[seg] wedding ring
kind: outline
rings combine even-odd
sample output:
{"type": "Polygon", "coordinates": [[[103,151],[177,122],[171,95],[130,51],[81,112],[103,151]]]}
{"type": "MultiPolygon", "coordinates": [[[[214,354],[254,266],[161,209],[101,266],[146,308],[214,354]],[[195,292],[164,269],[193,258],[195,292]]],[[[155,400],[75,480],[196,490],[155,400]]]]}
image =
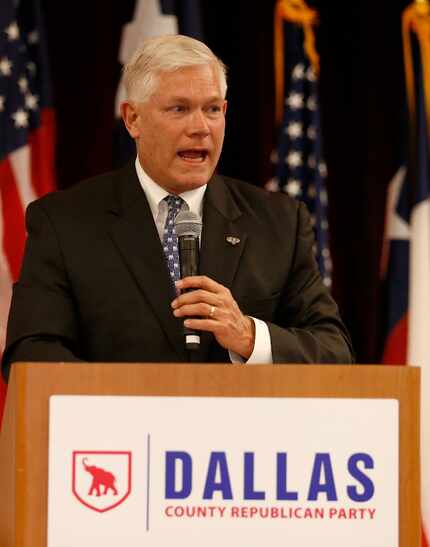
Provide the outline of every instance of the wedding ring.
{"type": "Polygon", "coordinates": [[[211,319],[214,316],[215,308],[216,307],[212,305],[210,309],[209,316],[211,319]]]}

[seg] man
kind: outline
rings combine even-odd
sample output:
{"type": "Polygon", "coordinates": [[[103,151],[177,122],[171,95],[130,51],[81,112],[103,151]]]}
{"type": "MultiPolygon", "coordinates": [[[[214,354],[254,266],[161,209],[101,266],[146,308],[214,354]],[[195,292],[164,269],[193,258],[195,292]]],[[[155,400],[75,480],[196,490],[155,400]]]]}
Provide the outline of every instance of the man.
{"type": "Polygon", "coordinates": [[[224,66],[203,43],[183,36],[168,36],[147,40],[124,69],[127,98],[122,108],[124,122],[137,147],[137,161],[116,172],[97,177],[64,192],[53,193],[30,205],[27,212],[28,239],[20,278],[14,289],[3,367],[6,378],[13,361],[185,362],[308,363],[350,363],[352,358],[350,341],[332,299],[321,282],[312,253],[313,236],[305,206],[283,195],[273,195],[248,184],[214,175],[224,139],[227,85],[224,66]],[[179,209],[188,209],[200,215],[203,221],[199,276],[185,278],[176,283],[176,297],[172,280],[177,279],[175,235],[171,226],[179,209]],[[183,323],[201,334],[200,350],[187,352],[184,344],[183,323]]]}

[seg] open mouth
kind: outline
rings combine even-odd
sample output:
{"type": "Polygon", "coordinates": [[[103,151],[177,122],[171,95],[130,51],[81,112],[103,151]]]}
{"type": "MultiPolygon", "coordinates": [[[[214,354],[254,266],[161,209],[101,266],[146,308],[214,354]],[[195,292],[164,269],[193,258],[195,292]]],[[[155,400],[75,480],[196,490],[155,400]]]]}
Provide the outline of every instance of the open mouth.
{"type": "Polygon", "coordinates": [[[187,150],[182,150],[178,152],[179,157],[184,160],[193,163],[200,163],[204,162],[208,155],[208,149],[185,149],[187,150]]]}

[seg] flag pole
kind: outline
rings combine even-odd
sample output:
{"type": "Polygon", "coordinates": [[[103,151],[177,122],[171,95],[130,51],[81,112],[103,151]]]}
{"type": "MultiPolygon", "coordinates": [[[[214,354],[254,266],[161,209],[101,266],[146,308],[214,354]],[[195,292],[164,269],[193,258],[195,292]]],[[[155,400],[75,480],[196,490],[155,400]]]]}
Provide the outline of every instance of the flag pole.
{"type": "Polygon", "coordinates": [[[430,8],[430,4],[429,0],[414,0],[415,2],[415,4],[419,13],[424,14],[428,14],[430,8]]]}
{"type": "Polygon", "coordinates": [[[411,37],[413,33],[418,41],[423,70],[424,90],[426,110],[429,126],[430,124],[430,23],[430,0],[415,0],[412,4],[405,9],[402,18],[402,29],[404,49],[405,77],[409,111],[411,124],[414,125],[415,113],[415,85],[413,73],[412,48],[411,37]]]}

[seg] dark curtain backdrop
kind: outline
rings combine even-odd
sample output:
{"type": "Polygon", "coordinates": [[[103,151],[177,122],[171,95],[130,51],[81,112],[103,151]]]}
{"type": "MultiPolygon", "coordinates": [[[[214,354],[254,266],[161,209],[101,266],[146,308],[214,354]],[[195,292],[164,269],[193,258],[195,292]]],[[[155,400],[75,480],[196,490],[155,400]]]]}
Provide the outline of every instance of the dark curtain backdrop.
{"type": "MultiPolygon", "coordinates": [[[[331,245],[334,263],[334,293],[353,339],[358,361],[364,363],[377,362],[380,356],[384,306],[379,275],[379,265],[384,222],[386,186],[402,158],[402,124],[404,113],[404,98],[401,38],[401,12],[408,3],[404,0],[361,1],[342,3],[313,0],[308,3],[319,10],[318,47],[321,58],[321,101],[325,151],[328,167],[328,188],[330,209],[331,245]]],[[[115,2],[77,0],[66,5],[58,0],[42,0],[46,20],[58,123],[57,163],[59,188],[66,188],[80,180],[113,168],[112,145],[114,99],[121,68],[117,60],[122,27],[132,17],[134,0],[115,2]]],[[[273,37],[273,0],[202,0],[206,42],[229,66],[229,85],[226,141],[219,169],[223,174],[243,179],[260,186],[271,176],[270,153],[276,143],[277,129],[274,125],[273,37]]]]}

